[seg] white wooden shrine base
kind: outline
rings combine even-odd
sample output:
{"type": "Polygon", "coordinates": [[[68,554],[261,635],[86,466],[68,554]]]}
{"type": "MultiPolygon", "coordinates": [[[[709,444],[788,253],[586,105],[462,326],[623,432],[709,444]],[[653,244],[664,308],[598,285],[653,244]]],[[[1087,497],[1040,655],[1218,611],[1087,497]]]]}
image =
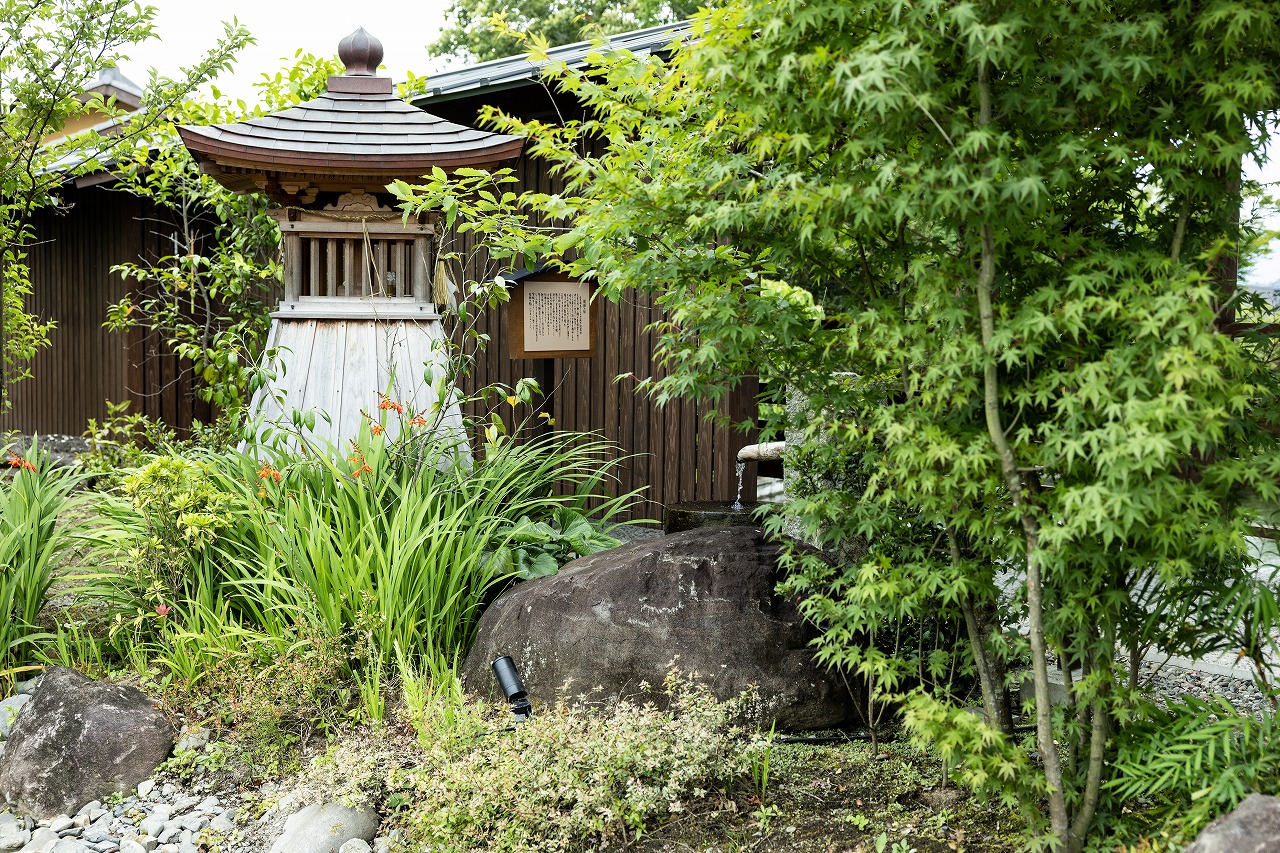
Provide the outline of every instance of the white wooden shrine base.
{"type": "MultiPolygon", "coordinates": [[[[276,349],[275,380],[255,393],[250,405],[250,422],[258,425],[256,435],[263,436],[262,424],[276,423],[291,424],[293,411],[315,413],[314,428],[303,431],[307,439],[321,447],[331,446],[344,455],[369,417],[384,420],[388,436],[393,438],[420,411],[429,422],[436,422],[431,410],[438,397],[423,377],[429,363],[437,376],[445,370],[445,354],[432,344],[445,341],[443,329],[432,313],[430,320],[388,319],[383,311],[378,319],[324,318],[293,319],[280,312],[274,314],[267,344],[268,350],[276,349]],[[405,407],[403,415],[378,409],[382,394],[405,407]]],[[[461,453],[467,453],[460,411],[456,404],[449,405],[440,426],[452,441],[462,442],[461,453]]]]}

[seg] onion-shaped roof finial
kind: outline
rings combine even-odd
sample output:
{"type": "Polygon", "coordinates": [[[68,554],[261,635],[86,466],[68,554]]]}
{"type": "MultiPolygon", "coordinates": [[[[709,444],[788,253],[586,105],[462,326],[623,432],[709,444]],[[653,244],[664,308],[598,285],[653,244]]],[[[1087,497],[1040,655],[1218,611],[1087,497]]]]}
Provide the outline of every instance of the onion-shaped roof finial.
{"type": "Polygon", "coordinates": [[[338,49],[339,57],[346,67],[346,76],[375,76],[384,54],[383,44],[361,27],[340,41],[338,49]]]}

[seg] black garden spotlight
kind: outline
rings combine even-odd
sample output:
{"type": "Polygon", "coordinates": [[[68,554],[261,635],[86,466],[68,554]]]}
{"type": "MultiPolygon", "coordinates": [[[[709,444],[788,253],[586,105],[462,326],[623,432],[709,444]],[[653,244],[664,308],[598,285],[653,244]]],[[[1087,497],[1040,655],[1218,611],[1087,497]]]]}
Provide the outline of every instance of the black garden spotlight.
{"type": "Polygon", "coordinates": [[[510,705],[514,716],[519,720],[527,720],[532,714],[531,704],[528,699],[527,691],[517,671],[515,663],[511,656],[504,655],[492,661],[492,668],[506,699],[510,705]]]}

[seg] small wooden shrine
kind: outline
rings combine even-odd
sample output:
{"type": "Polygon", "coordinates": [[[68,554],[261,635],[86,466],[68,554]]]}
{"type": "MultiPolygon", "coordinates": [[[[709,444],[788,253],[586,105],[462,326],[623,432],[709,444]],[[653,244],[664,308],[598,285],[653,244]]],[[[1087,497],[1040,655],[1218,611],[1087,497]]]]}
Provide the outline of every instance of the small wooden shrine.
{"type": "MultiPolygon", "coordinates": [[[[488,167],[519,156],[523,140],[450,123],[420,110],[394,96],[391,78],[375,76],[383,55],[382,45],[362,28],[340,41],[339,52],[346,74],[330,77],[326,94],[282,112],[233,124],[180,127],[181,139],[206,172],[232,191],[265,193],[274,204],[284,243],[284,296],[273,316],[267,347],[279,351],[274,382],[254,395],[250,415],[261,424],[289,418],[294,411],[317,413],[311,438],[340,448],[357,435],[367,414],[377,418],[383,393],[404,407],[406,420],[438,403],[436,393],[423,376],[440,373],[444,334],[433,298],[435,262],[442,226],[430,216],[404,222],[384,187],[395,179],[414,181],[434,168],[488,167]]],[[[447,401],[446,427],[461,432],[458,407],[447,401]]],[[[386,424],[389,432],[399,428],[394,418],[386,424]]]]}

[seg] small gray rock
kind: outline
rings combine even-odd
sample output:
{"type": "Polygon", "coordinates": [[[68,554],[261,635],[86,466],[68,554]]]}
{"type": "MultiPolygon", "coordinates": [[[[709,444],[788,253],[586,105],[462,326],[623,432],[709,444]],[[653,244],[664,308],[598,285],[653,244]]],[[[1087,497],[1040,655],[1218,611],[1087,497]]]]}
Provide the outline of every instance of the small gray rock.
{"type": "Polygon", "coordinates": [[[213,818],[210,822],[209,827],[214,830],[225,834],[233,830],[235,826],[233,817],[229,817],[227,813],[223,813],[213,818]]]}
{"type": "Polygon", "coordinates": [[[193,832],[197,832],[203,829],[209,825],[209,819],[198,813],[192,813],[179,818],[179,825],[185,830],[193,832]]]}
{"type": "Polygon", "coordinates": [[[147,799],[155,787],[156,782],[152,779],[147,779],[137,784],[137,797],[140,799],[147,799]]]}
{"type": "Polygon", "coordinates": [[[1255,793],[1246,798],[1235,810],[1216,819],[1202,830],[1193,843],[1184,849],[1184,853],[1239,853],[1243,851],[1269,851],[1280,850],[1280,797],[1268,796],[1255,793]]]}
{"type": "Polygon", "coordinates": [[[30,841],[31,835],[30,831],[26,829],[25,824],[9,813],[0,814],[0,850],[4,853],[21,849],[30,841]]]}
{"type": "Polygon", "coordinates": [[[77,840],[66,838],[62,838],[51,848],[50,853],[89,853],[88,848],[77,840]]]}
{"type": "Polygon", "coordinates": [[[160,844],[167,844],[178,839],[181,832],[181,828],[176,821],[169,821],[164,826],[161,832],[156,836],[160,844]]]}
{"type": "Polygon", "coordinates": [[[353,839],[344,843],[339,849],[339,853],[372,853],[372,849],[369,843],[362,839],[353,839]]]}
{"type": "Polygon", "coordinates": [[[19,694],[0,701],[0,741],[8,738],[13,725],[22,709],[31,701],[31,696],[23,694],[19,694]]]}
{"type": "Polygon", "coordinates": [[[193,808],[200,802],[200,798],[188,795],[177,800],[173,805],[171,814],[181,814],[193,808]]]}
{"type": "Polygon", "coordinates": [[[42,827],[32,832],[29,842],[21,849],[21,853],[50,853],[55,845],[62,839],[46,827],[42,827]]]}
{"type": "Polygon", "coordinates": [[[194,751],[201,749],[208,744],[210,737],[208,730],[202,729],[188,730],[185,726],[175,745],[175,752],[194,751]]]}
{"type": "Polygon", "coordinates": [[[147,853],[146,848],[134,837],[128,837],[120,841],[120,853],[147,853]]]}
{"type": "Polygon", "coordinates": [[[153,814],[141,822],[140,827],[141,831],[146,835],[158,838],[164,831],[166,824],[165,816],[158,816],[153,814]]]}
{"type": "Polygon", "coordinates": [[[53,832],[61,834],[66,830],[73,827],[73,819],[69,816],[64,814],[54,817],[50,822],[49,827],[53,832]]]}
{"type": "Polygon", "coordinates": [[[338,803],[327,803],[308,806],[289,817],[282,832],[270,849],[270,853],[337,853],[345,843],[354,839],[371,840],[375,837],[380,821],[376,811],[367,805],[354,809],[338,803]]]}
{"type": "Polygon", "coordinates": [[[84,805],[77,813],[76,816],[89,816],[91,820],[97,819],[93,812],[102,810],[102,803],[98,800],[94,800],[84,805]]]}

